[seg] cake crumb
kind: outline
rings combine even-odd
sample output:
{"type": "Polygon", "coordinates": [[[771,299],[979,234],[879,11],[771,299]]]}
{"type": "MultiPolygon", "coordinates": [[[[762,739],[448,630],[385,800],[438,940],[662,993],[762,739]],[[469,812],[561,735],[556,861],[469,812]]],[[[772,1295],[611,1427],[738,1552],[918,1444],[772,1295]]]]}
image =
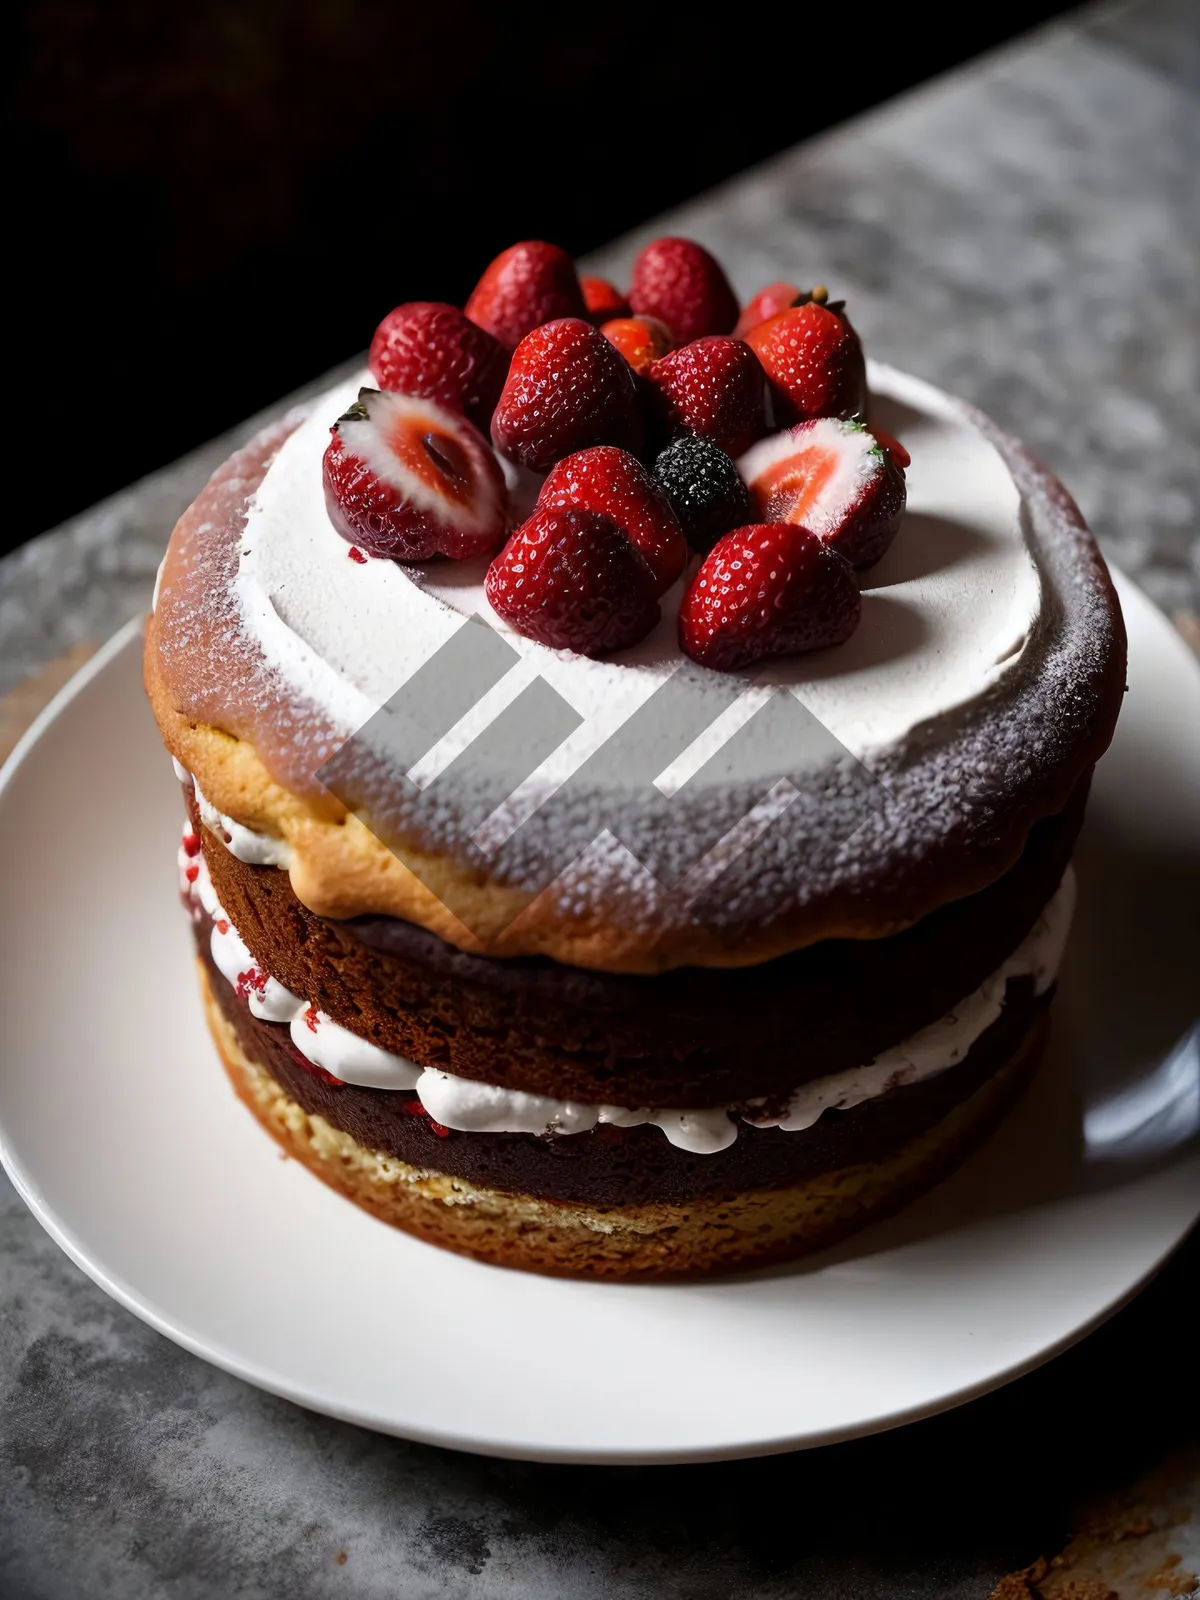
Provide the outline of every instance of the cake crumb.
{"type": "Polygon", "coordinates": [[[1200,1594],[1200,1581],[1179,1551],[1174,1530],[1193,1523],[1196,1476],[1200,1473],[1200,1451],[1192,1447],[1175,1454],[1126,1490],[1098,1497],[1077,1512],[1071,1537],[1059,1552],[1003,1577],[993,1590],[989,1600],[1152,1600],[1155,1596],[1184,1600],[1200,1594]]]}
{"type": "MultiPolygon", "coordinates": [[[[1034,1569],[1028,1569],[1024,1572],[1007,1574],[993,1589],[989,1600],[1038,1600],[1038,1594],[1034,1580],[1030,1575],[1034,1569]]],[[[1040,1561],[1036,1564],[1045,1572],[1045,1563],[1040,1561]]]]}
{"type": "Polygon", "coordinates": [[[1182,1556],[1177,1552],[1170,1552],[1157,1570],[1144,1576],[1140,1581],[1146,1589],[1161,1591],[1175,1600],[1194,1593],[1200,1581],[1196,1574],[1182,1569],[1182,1556]]]}
{"type": "Polygon", "coordinates": [[[1119,1600],[1117,1593],[1101,1580],[1089,1577],[1080,1578],[1062,1574],[1062,1557],[1056,1557],[1051,1562],[1041,1557],[1029,1567],[1004,1577],[993,1590],[989,1600],[1119,1600]]]}

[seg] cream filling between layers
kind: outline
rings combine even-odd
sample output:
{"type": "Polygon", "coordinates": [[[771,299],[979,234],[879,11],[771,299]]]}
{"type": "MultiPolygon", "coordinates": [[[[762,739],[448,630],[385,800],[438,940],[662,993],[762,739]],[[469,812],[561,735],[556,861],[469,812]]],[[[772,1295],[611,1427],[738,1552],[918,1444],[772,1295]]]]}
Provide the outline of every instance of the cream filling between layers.
{"type": "Polygon", "coordinates": [[[571,1135],[606,1124],[622,1127],[657,1125],[673,1146],[697,1155],[716,1153],[735,1142],[739,1121],[796,1132],[811,1127],[827,1109],[847,1109],[901,1086],[929,1079],[957,1064],[1001,1013],[1009,978],[1031,977],[1037,994],[1043,994],[1055,980],[1064,951],[1075,904],[1075,877],[1070,867],[1030,933],[1001,966],[945,1016],[860,1067],[805,1083],[794,1091],[781,1111],[755,1115],[755,1101],[738,1108],[673,1109],[631,1108],[566,1101],[466,1079],[432,1068],[423,1068],[360,1037],[287,989],[258,965],[217,898],[195,836],[186,831],[178,854],[182,891],[212,919],[211,952],[219,971],[260,1020],[288,1025],[293,1044],[308,1061],[342,1082],[375,1089],[411,1091],[436,1123],[461,1132],[571,1135]]]}
{"type": "Polygon", "coordinates": [[[237,859],[250,865],[266,865],[285,868],[289,865],[291,857],[290,849],[286,842],[273,836],[252,830],[221,812],[206,798],[196,780],[178,760],[172,757],[173,768],[178,779],[193,790],[202,823],[224,841],[226,846],[237,859]]]}

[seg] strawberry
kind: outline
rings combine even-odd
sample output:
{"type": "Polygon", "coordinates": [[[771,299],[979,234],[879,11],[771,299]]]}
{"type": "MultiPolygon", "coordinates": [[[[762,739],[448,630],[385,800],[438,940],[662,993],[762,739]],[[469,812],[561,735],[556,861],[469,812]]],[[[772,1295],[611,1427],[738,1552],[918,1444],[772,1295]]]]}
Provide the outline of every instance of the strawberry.
{"type": "Polygon", "coordinates": [[[505,528],[507,496],[502,468],[486,441],[469,421],[425,399],[361,388],[357,402],[334,424],[322,464],[326,503],[333,526],[353,547],[375,556],[412,563],[440,555],[458,559],[490,553],[502,541],[505,528]]]}
{"type": "Polygon", "coordinates": [[[862,418],[865,414],[867,397],[865,363],[859,337],[843,314],[843,303],[825,304],[827,291],[820,286],[802,303],[778,313],[748,332],[745,339],[758,356],[771,382],[777,421],[785,424],[817,417],[862,418]]]}
{"type": "Polygon", "coordinates": [[[658,319],[650,317],[622,317],[601,324],[600,331],[615,347],[639,376],[647,376],[652,363],[671,350],[673,341],[668,329],[658,319]]]}
{"type": "Polygon", "coordinates": [[[908,451],[893,437],[880,428],[873,424],[871,429],[877,441],[893,459],[897,467],[904,471],[911,463],[911,457],[908,451]]]}
{"type": "Polygon", "coordinates": [[[635,260],[629,299],[633,312],[655,316],[667,325],[678,345],[706,335],[730,333],[738,317],[738,302],[722,269],[713,256],[695,241],[665,236],[646,246],[635,260]]]}
{"type": "Polygon", "coordinates": [[[587,309],[574,264],[569,256],[557,246],[541,241],[525,241],[507,248],[489,264],[467,302],[464,313],[472,321],[495,337],[505,349],[512,352],[529,331],[555,318],[585,316],[587,309]]]}
{"type": "Polygon", "coordinates": [[[607,516],[593,510],[540,507],[516,531],[488,569],[484,591],[494,611],[516,631],[555,649],[567,649],[591,656],[632,645],[647,634],[660,617],[655,576],[639,550],[607,516]]]}
{"type": "Polygon", "coordinates": [[[588,319],[598,326],[610,320],[630,316],[630,309],[627,299],[608,279],[592,276],[582,276],[579,280],[586,308],[588,319]]]}
{"type": "Polygon", "coordinates": [[[791,655],[842,643],[853,633],[860,617],[861,599],[851,566],[813,533],[794,524],[776,522],[735,528],[715,545],[692,579],[678,614],[681,649],[699,664],[723,671],[734,671],[770,656],[791,655]]]}
{"type": "Polygon", "coordinates": [[[768,383],[759,360],[747,344],[728,336],[714,335],[693,340],[654,362],[648,374],[660,397],[659,414],[668,438],[683,433],[692,433],[709,440],[730,455],[739,455],[768,431],[768,383]]]}
{"type": "Polygon", "coordinates": [[[736,337],[742,338],[749,330],[783,310],[797,304],[802,297],[802,292],[797,286],[781,281],[776,281],[761,289],[742,310],[734,331],[736,337]]]}
{"type": "Polygon", "coordinates": [[[408,302],[397,307],[380,322],[370,345],[369,366],[380,389],[433,400],[450,410],[461,412],[479,427],[486,429],[503,383],[508,364],[504,347],[452,305],[435,302],[408,302]]]}
{"type": "Polygon", "coordinates": [[[492,437],[496,447],[513,461],[532,470],[545,472],[559,459],[592,445],[613,444],[636,452],[642,444],[644,427],[635,378],[629,365],[602,334],[581,318],[561,318],[538,327],[523,338],[513,355],[508,376],[492,420],[492,437]]]}
{"type": "Polygon", "coordinates": [[[637,547],[655,575],[655,595],[661,595],[678,578],[688,559],[687,547],[677,517],[663,491],[635,457],[613,446],[601,446],[575,453],[559,462],[546,478],[537,501],[538,509],[580,509],[602,513],[637,547]]]}
{"type": "Polygon", "coordinates": [[[738,461],[739,470],[747,485],[760,518],[805,526],[859,569],[869,567],[879,560],[895,537],[906,506],[906,484],[899,458],[909,459],[899,446],[885,448],[861,423],[826,418],[811,420],[760,442],[738,461]]]}

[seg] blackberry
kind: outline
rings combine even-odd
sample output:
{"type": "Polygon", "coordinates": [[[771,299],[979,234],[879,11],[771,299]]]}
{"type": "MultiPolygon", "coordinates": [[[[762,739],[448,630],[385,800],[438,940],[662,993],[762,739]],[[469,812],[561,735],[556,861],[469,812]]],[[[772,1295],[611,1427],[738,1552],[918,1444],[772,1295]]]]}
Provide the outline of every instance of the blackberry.
{"type": "Polygon", "coordinates": [[[734,528],[753,522],[755,518],[748,490],[731,458],[713,443],[695,435],[684,435],[675,440],[658,455],[653,466],[653,476],[668,498],[680,522],[690,548],[696,553],[706,554],[722,535],[734,528]]]}

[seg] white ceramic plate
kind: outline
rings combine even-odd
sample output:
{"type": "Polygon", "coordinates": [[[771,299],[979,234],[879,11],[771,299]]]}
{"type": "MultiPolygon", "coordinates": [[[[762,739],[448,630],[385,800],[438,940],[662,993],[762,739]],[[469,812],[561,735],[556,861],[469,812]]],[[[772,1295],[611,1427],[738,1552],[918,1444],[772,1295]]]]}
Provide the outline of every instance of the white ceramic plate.
{"type": "Polygon", "coordinates": [[[930,1414],[997,1386],[1067,1346],[1134,1294],[1178,1243],[1200,1210],[1200,1034],[1189,1032],[1200,987],[1200,671],[1168,624],[1128,582],[1121,585],[1131,637],[1130,691],[1115,744],[1098,774],[1080,860],[1080,907],[1046,1063],[1031,1091],[995,1137],[959,1174],[895,1220],[801,1266],[685,1286],[568,1283],[481,1266],[416,1242],[367,1217],[279,1154],[231,1094],[200,1019],[186,921],[175,898],[180,796],[140,689],[140,635],[128,629],[74,680],[24,740],[0,783],[0,887],[6,946],[0,977],[0,1147],[11,1178],[56,1241],[107,1292],[184,1347],[257,1385],[320,1411],[414,1439],[499,1455],[593,1463],[728,1458],[844,1439],[930,1414]]]}

